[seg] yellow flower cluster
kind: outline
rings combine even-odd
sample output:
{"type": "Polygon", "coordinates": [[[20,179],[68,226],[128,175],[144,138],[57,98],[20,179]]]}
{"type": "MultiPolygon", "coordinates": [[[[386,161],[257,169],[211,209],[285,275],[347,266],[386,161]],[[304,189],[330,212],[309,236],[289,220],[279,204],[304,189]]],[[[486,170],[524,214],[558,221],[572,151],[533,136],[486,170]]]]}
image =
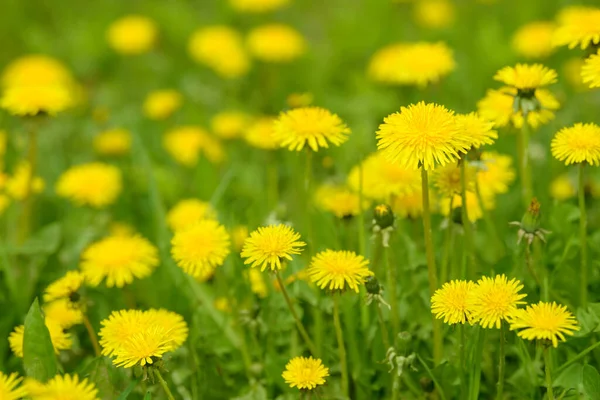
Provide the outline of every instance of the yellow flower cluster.
{"type": "Polygon", "coordinates": [[[222,25],[215,25],[202,28],[193,33],[189,41],[188,48],[190,54],[193,59],[199,63],[204,65],[211,69],[220,76],[227,79],[234,79],[245,75],[250,70],[250,61],[243,44],[242,38],[240,34],[232,28],[222,25]]]}
{"type": "Polygon", "coordinates": [[[128,15],[113,22],[109,27],[106,34],[109,45],[117,52],[126,55],[135,55],[148,52],[155,44],[158,34],[158,30],[154,22],[150,18],[139,15],[128,15]]]}

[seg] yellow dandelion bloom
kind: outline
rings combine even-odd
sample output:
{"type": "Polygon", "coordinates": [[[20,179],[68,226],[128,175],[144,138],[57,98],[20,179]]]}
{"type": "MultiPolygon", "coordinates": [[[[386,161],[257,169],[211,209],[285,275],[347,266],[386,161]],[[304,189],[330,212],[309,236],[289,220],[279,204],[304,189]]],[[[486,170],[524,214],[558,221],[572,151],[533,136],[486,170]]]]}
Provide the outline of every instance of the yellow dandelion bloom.
{"type": "Polygon", "coordinates": [[[437,289],[431,299],[431,310],[437,319],[443,319],[444,323],[453,324],[464,323],[471,320],[471,312],[468,307],[467,300],[475,285],[472,281],[454,280],[444,284],[441,289],[437,289]]]}
{"type": "Polygon", "coordinates": [[[190,55],[195,61],[208,67],[213,70],[220,76],[227,79],[233,79],[238,78],[246,74],[250,68],[250,60],[244,48],[241,35],[233,29],[227,26],[216,25],[202,28],[193,33],[189,41],[188,48],[190,55]]]}
{"type": "Polygon", "coordinates": [[[143,104],[143,112],[146,117],[153,120],[163,120],[168,118],[177,110],[181,107],[183,101],[181,93],[175,90],[165,89],[167,90],[157,90],[149,93],[146,97],[143,104]]]}
{"type": "Polygon", "coordinates": [[[600,127],[592,123],[585,124],[577,123],[574,126],[562,129],[556,134],[551,143],[551,147],[552,155],[560,161],[563,161],[566,165],[585,162],[594,165],[600,164],[600,127]]]}
{"type": "Polygon", "coordinates": [[[500,329],[502,321],[512,316],[517,310],[518,306],[525,303],[522,299],[527,295],[519,293],[523,287],[520,281],[515,279],[508,280],[505,275],[497,275],[493,278],[483,276],[477,283],[468,299],[468,307],[471,311],[474,322],[478,322],[483,328],[495,328],[500,329]]]}
{"type": "Polygon", "coordinates": [[[44,86],[63,85],[68,87],[73,84],[73,78],[67,67],[58,60],[45,55],[33,54],[21,57],[11,62],[4,70],[2,77],[2,84],[4,87],[21,86],[44,86]]]}
{"type": "Polygon", "coordinates": [[[246,113],[238,111],[225,111],[217,114],[211,119],[211,129],[214,134],[223,139],[234,139],[240,137],[251,122],[251,117],[246,113]]]}
{"type": "Polygon", "coordinates": [[[68,298],[62,298],[46,304],[43,307],[44,315],[50,320],[54,321],[64,329],[67,329],[75,325],[83,323],[83,313],[81,309],[68,298]]]}
{"type": "Polygon", "coordinates": [[[282,24],[269,24],[254,28],[248,35],[247,40],[247,46],[251,55],[261,61],[271,63],[288,63],[302,56],[306,51],[307,45],[303,36],[292,27],[282,24]]]}
{"type": "Polygon", "coordinates": [[[9,196],[16,200],[24,200],[30,193],[37,194],[41,193],[45,187],[45,183],[42,178],[37,176],[30,183],[31,177],[31,169],[30,164],[26,161],[22,161],[17,166],[12,176],[7,179],[5,183],[5,190],[9,196]]]}
{"type": "Polygon", "coordinates": [[[581,77],[583,82],[589,85],[590,88],[600,87],[600,49],[597,53],[592,55],[585,60],[584,64],[581,69],[581,77]]]}
{"type": "Polygon", "coordinates": [[[61,299],[69,299],[73,300],[74,297],[78,298],[77,293],[84,283],[85,277],[83,274],[77,271],[69,271],[61,278],[51,283],[45,290],[43,298],[44,302],[50,302],[61,299]]]}
{"type": "Polygon", "coordinates": [[[171,208],[167,214],[167,223],[172,231],[177,231],[183,229],[204,219],[216,219],[216,212],[210,204],[210,203],[195,199],[184,199],[181,200],[171,208]]]}
{"type": "Polygon", "coordinates": [[[0,372],[0,399],[5,400],[16,400],[20,399],[24,397],[28,394],[26,388],[23,386],[19,386],[23,380],[23,378],[19,377],[17,373],[13,373],[9,375],[0,372]]]}
{"type": "Polygon", "coordinates": [[[28,378],[25,382],[25,386],[30,395],[33,400],[68,400],[72,399],[83,400],[99,400],[98,391],[93,383],[85,379],[81,379],[76,375],[64,374],[66,375],[56,375],[45,383],[39,382],[28,378]]]}
{"type": "Polygon", "coordinates": [[[309,106],[313,103],[314,99],[314,95],[309,92],[305,92],[301,93],[292,93],[286,98],[286,102],[290,108],[294,108],[305,107],[309,106]]]}
{"type": "Polygon", "coordinates": [[[247,127],[244,134],[244,138],[248,144],[259,149],[272,150],[279,147],[279,142],[275,135],[274,126],[276,118],[274,117],[262,117],[257,119],[247,127]]]}
{"type": "Polygon", "coordinates": [[[325,109],[318,107],[304,107],[290,110],[286,112],[282,112],[274,124],[274,134],[281,147],[287,148],[291,151],[301,151],[307,144],[312,151],[317,151],[321,147],[328,148],[330,143],[339,146],[347,140],[350,130],[342,120],[336,115],[325,109]]]}
{"type": "Polygon", "coordinates": [[[120,156],[128,154],[131,148],[132,140],[131,134],[128,130],[121,128],[107,130],[102,132],[95,137],[93,143],[94,150],[100,155],[113,156],[120,156]]]}
{"type": "Polygon", "coordinates": [[[0,100],[0,107],[4,108],[11,114],[19,116],[34,116],[40,114],[48,114],[53,116],[71,107],[74,103],[73,97],[67,87],[60,85],[48,85],[42,86],[24,85],[22,86],[11,86],[6,88],[0,100]]]}
{"type": "Polygon", "coordinates": [[[559,46],[563,46],[568,45],[569,48],[573,48],[579,45],[583,50],[589,46],[600,44],[600,8],[595,7],[575,6],[571,6],[561,10],[557,18],[558,26],[554,35],[554,45],[559,46]]]}
{"type": "Polygon", "coordinates": [[[459,128],[467,138],[473,148],[478,148],[486,144],[493,144],[498,137],[497,132],[493,128],[494,124],[486,119],[473,112],[469,114],[460,114],[456,115],[456,122],[459,128]]]}
{"type": "Polygon", "coordinates": [[[85,277],[88,284],[92,286],[98,286],[105,278],[107,287],[122,287],[133,282],[134,278],[141,279],[150,275],[159,264],[158,249],[146,239],[138,235],[128,236],[119,235],[107,237],[92,244],[83,251],[81,258],[80,268],[85,277]]]}
{"type": "Polygon", "coordinates": [[[505,67],[499,70],[494,77],[494,79],[519,90],[527,91],[532,90],[549,85],[556,82],[557,74],[555,70],[548,68],[541,64],[518,64],[514,67],[505,67]]]}
{"type": "MultiPolygon", "coordinates": [[[[45,324],[49,332],[51,341],[54,348],[55,353],[58,354],[60,350],[69,350],[72,346],[72,340],[70,334],[65,332],[63,327],[59,323],[46,318],[45,320],[45,324]]],[[[24,325],[16,326],[9,336],[9,346],[16,357],[23,358],[23,348],[25,329],[24,325]]]]}
{"type": "Polygon", "coordinates": [[[120,221],[114,221],[110,223],[108,231],[110,235],[117,236],[131,236],[135,235],[136,231],[134,227],[128,223],[120,221]]]}
{"type": "Polygon", "coordinates": [[[579,57],[572,57],[563,63],[562,68],[562,75],[571,86],[575,89],[579,91],[584,91],[589,89],[588,85],[583,82],[581,73],[584,64],[584,60],[579,57]]]}
{"type": "Polygon", "coordinates": [[[482,152],[480,158],[479,168],[476,173],[476,179],[481,193],[484,198],[490,198],[498,194],[507,193],[511,184],[515,179],[515,171],[512,165],[512,159],[510,156],[501,154],[494,152],[482,152]]]}
{"type": "MultiPolygon", "coordinates": [[[[437,168],[433,171],[431,179],[436,190],[440,197],[444,198],[448,198],[461,193],[462,184],[461,183],[461,169],[457,163],[451,163],[437,168]]],[[[465,182],[467,190],[474,190],[475,182],[475,170],[469,163],[465,169],[465,182]]]]}
{"type": "Polygon", "coordinates": [[[247,225],[238,225],[233,227],[230,231],[230,237],[231,235],[233,249],[237,252],[240,252],[242,249],[245,241],[249,234],[247,225]]]}
{"type": "Polygon", "coordinates": [[[575,184],[570,178],[568,174],[563,174],[552,180],[550,187],[550,193],[551,197],[557,200],[562,201],[575,197],[577,193],[577,189],[575,184]]]}
{"type": "Polygon", "coordinates": [[[300,241],[300,235],[287,225],[279,224],[281,225],[272,225],[265,227],[260,227],[251,233],[244,245],[240,256],[245,259],[244,264],[251,264],[252,268],[259,266],[263,272],[267,268],[273,271],[280,270],[285,260],[292,260],[292,255],[300,254],[306,243],[300,241]]]}
{"type": "Polygon", "coordinates": [[[325,384],[325,378],[329,376],[329,369],[323,365],[321,359],[314,359],[311,357],[295,357],[290,360],[286,366],[286,368],[282,375],[286,383],[290,385],[292,388],[296,387],[301,390],[311,390],[316,388],[317,386],[325,384]]]}
{"type": "Polygon", "coordinates": [[[391,207],[395,215],[400,218],[409,218],[414,219],[418,218],[422,215],[423,207],[422,190],[420,189],[408,194],[403,194],[392,198],[391,207]]]}
{"type": "Polygon", "coordinates": [[[187,167],[192,167],[196,165],[201,154],[208,160],[212,163],[218,163],[222,162],[225,156],[224,151],[220,143],[203,129],[195,126],[183,126],[172,129],[163,136],[163,145],[166,151],[179,163],[187,167]]]}
{"type": "Polygon", "coordinates": [[[435,43],[419,42],[417,43],[402,43],[391,45],[380,50],[371,58],[367,73],[370,79],[379,83],[395,85],[417,85],[422,87],[437,82],[455,69],[456,65],[452,50],[443,42],[435,43]]]}
{"type": "Polygon", "coordinates": [[[225,313],[231,313],[232,310],[230,302],[227,297],[217,297],[214,301],[214,308],[218,310],[225,313]]]}
{"type": "Polygon", "coordinates": [[[246,13],[263,13],[267,12],[274,11],[281,8],[290,3],[290,0],[229,0],[230,6],[235,10],[239,12],[246,13]]]}
{"type": "Polygon", "coordinates": [[[360,200],[359,195],[342,185],[323,184],[315,191],[315,201],[318,207],[325,211],[333,213],[337,218],[347,218],[355,216],[359,214],[370,206],[370,202],[363,199],[362,206],[360,200]]]}
{"type": "Polygon", "coordinates": [[[548,57],[554,51],[553,40],[554,32],[556,28],[554,22],[542,21],[535,21],[526,24],[518,29],[513,36],[512,41],[512,46],[516,53],[527,58],[534,59],[539,59],[548,57]]]}
{"type": "Polygon", "coordinates": [[[539,340],[551,342],[554,347],[558,347],[558,340],[566,341],[565,335],[573,335],[574,331],[579,330],[576,319],[570,311],[564,306],[554,302],[550,303],[540,301],[540,303],[529,305],[524,309],[519,309],[509,320],[511,330],[519,330],[516,335],[528,340],[539,340]]]}
{"type": "Polygon", "coordinates": [[[401,107],[400,111],[386,117],[377,132],[378,147],[389,161],[398,163],[406,168],[417,169],[421,166],[426,170],[431,170],[438,164],[443,165],[456,160],[460,157],[460,153],[466,153],[470,145],[469,140],[464,131],[459,129],[453,112],[440,105],[421,102],[407,107],[401,107]]]}
{"type": "Polygon", "coordinates": [[[250,286],[251,291],[260,298],[265,298],[268,294],[268,288],[266,283],[263,277],[263,275],[259,270],[251,268],[247,272],[247,276],[250,286]]]}
{"type": "Polygon", "coordinates": [[[173,258],[182,269],[188,274],[195,277],[213,269],[223,264],[225,259],[230,252],[230,238],[225,228],[216,221],[207,218],[176,232],[171,242],[172,246],[171,253],[173,258]]]}
{"type": "Polygon", "coordinates": [[[358,293],[360,285],[364,283],[367,277],[372,276],[373,272],[368,269],[369,262],[365,258],[350,251],[340,251],[326,250],[319,253],[313,257],[307,272],[310,277],[311,281],[316,283],[321,289],[338,290],[342,291],[347,288],[351,289],[358,293]]]}
{"type": "Polygon", "coordinates": [[[59,196],[69,199],[78,206],[90,206],[96,208],[103,208],[112,204],[116,201],[122,190],[122,178],[121,171],[116,167],[105,163],[93,162],[95,163],[83,164],[71,167],[61,175],[56,185],[56,191],[59,196]]]}
{"type": "Polygon", "coordinates": [[[424,28],[437,29],[443,29],[452,26],[455,20],[455,6],[450,0],[420,0],[415,3],[414,10],[414,17],[417,24],[424,28]]]}
{"type": "MultiPolygon", "coordinates": [[[[471,191],[466,191],[467,211],[467,216],[470,222],[474,222],[482,218],[484,209],[490,209],[494,208],[494,202],[493,198],[483,198],[484,204],[480,203],[475,192],[471,191]]],[[[447,217],[450,213],[451,197],[442,197],[439,202],[439,208],[442,215],[447,217]]],[[[456,209],[462,207],[462,199],[461,195],[455,194],[452,199],[452,209],[456,209]]]]}
{"type": "Polygon", "coordinates": [[[349,187],[357,193],[361,187],[361,173],[360,169],[362,168],[362,193],[366,197],[380,201],[388,201],[392,198],[403,195],[413,193],[421,188],[420,176],[419,172],[389,161],[382,152],[377,152],[370,155],[358,166],[353,167],[350,172],[347,179],[349,187]]]}
{"type": "Polygon", "coordinates": [[[153,20],[147,17],[139,15],[128,15],[117,20],[110,25],[107,31],[107,39],[109,44],[116,52],[127,55],[132,55],[141,54],[149,51],[154,46],[158,34],[158,30],[153,20]]]}

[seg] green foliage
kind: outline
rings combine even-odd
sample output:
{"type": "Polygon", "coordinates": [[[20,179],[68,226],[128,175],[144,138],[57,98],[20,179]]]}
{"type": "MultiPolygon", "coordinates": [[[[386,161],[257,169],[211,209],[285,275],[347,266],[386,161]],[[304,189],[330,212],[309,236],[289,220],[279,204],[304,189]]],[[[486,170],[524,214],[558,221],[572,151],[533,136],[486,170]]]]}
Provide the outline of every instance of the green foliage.
{"type": "Polygon", "coordinates": [[[25,319],[25,327],[23,343],[23,364],[26,375],[39,381],[44,382],[53,377],[58,373],[58,365],[56,357],[49,332],[39,305],[38,299],[36,298],[30,308],[25,319]]]}

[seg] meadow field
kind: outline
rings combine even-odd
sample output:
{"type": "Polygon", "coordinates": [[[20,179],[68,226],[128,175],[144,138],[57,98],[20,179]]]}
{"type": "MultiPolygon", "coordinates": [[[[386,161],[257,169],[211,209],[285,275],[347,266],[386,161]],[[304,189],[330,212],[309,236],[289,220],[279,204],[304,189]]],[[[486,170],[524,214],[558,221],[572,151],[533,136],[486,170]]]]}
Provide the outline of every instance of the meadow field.
{"type": "Polygon", "coordinates": [[[96,0],[2,0],[0,6],[0,339],[0,400],[63,400],[128,399],[243,400],[600,399],[600,2],[587,0],[96,0]]]}

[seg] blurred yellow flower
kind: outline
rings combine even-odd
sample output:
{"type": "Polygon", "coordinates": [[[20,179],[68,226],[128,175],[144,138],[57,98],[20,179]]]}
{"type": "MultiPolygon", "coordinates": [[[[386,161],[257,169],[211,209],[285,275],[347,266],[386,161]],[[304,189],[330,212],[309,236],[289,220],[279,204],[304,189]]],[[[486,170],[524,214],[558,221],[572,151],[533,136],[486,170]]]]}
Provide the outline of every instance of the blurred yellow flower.
{"type": "Polygon", "coordinates": [[[274,11],[281,8],[290,3],[290,0],[229,0],[230,6],[235,10],[239,12],[246,13],[263,13],[267,12],[274,11]]]}
{"type": "Polygon", "coordinates": [[[119,156],[128,154],[131,148],[132,140],[131,134],[128,130],[121,128],[115,128],[113,129],[107,130],[100,133],[94,138],[93,145],[96,152],[101,155],[112,156],[119,156]]]}
{"type": "Polygon", "coordinates": [[[48,114],[53,116],[60,112],[65,110],[73,105],[74,101],[72,96],[68,89],[64,86],[58,85],[51,85],[39,86],[27,85],[25,86],[11,86],[5,89],[2,97],[0,101],[0,106],[5,109],[11,114],[19,116],[34,116],[40,114],[48,114]]]}
{"type": "Polygon", "coordinates": [[[6,131],[0,129],[0,160],[6,153],[8,141],[8,135],[6,131]]]}
{"type": "Polygon", "coordinates": [[[240,252],[243,246],[245,241],[249,234],[247,225],[237,225],[230,229],[230,237],[231,235],[233,249],[237,252],[240,252]]]}
{"type": "Polygon", "coordinates": [[[95,163],[83,164],[71,167],[60,176],[56,186],[56,191],[59,196],[69,199],[78,206],[90,206],[96,208],[103,208],[112,204],[116,201],[122,190],[122,178],[121,171],[116,167],[105,163],[93,162],[95,163]]]}
{"type": "Polygon", "coordinates": [[[571,49],[580,44],[581,49],[585,49],[589,46],[600,44],[600,8],[595,7],[577,6],[569,6],[560,11],[557,17],[558,25],[554,35],[554,45],[559,46],[563,46],[567,45],[571,49]]]}
{"type": "MultiPolygon", "coordinates": [[[[461,167],[456,163],[451,163],[437,168],[432,171],[431,180],[437,192],[441,198],[448,198],[461,193],[462,184],[461,181],[461,167]]],[[[469,163],[465,167],[465,182],[467,190],[474,190],[475,184],[475,170],[469,163]]]]}
{"type": "Polygon", "coordinates": [[[312,93],[308,92],[302,93],[291,93],[286,99],[287,104],[290,108],[294,108],[305,107],[309,106],[313,103],[314,97],[312,93]]]}
{"type": "Polygon", "coordinates": [[[17,400],[27,396],[27,391],[25,386],[19,386],[22,382],[23,378],[19,377],[17,373],[13,373],[9,375],[7,375],[0,371],[0,399],[7,400],[17,400]]]}
{"type": "Polygon", "coordinates": [[[116,236],[133,236],[136,232],[134,227],[128,223],[120,221],[112,221],[109,226],[108,230],[111,235],[116,236]]]}
{"type": "Polygon", "coordinates": [[[555,25],[553,22],[541,21],[534,21],[524,25],[517,30],[513,36],[512,41],[512,46],[516,53],[527,58],[534,59],[539,59],[548,57],[554,51],[553,42],[553,36],[555,29],[555,25]]]}
{"type": "MultiPolygon", "coordinates": [[[[467,209],[467,216],[470,222],[475,222],[483,217],[483,209],[489,209],[494,207],[493,198],[484,198],[484,204],[482,205],[479,201],[475,192],[471,191],[466,191],[467,209]]],[[[447,217],[450,213],[450,205],[452,204],[452,209],[456,209],[462,207],[462,199],[461,195],[455,194],[452,199],[452,203],[450,197],[444,197],[439,200],[439,208],[441,215],[447,217]]]]}
{"type": "Polygon", "coordinates": [[[274,132],[276,117],[265,116],[257,119],[250,124],[245,131],[244,136],[244,140],[252,146],[260,149],[271,150],[279,148],[279,142],[276,137],[274,132]]]}
{"type": "Polygon", "coordinates": [[[600,87],[600,49],[597,53],[590,56],[586,59],[582,67],[581,72],[582,81],[587,84],[592,88],[600,87]]]}
{"type": "Polygon", "coordinates": [[[499,70],[494,77],[494,79],[503,83],[520,91],[530,91],[555,83],[557,78],[557,74],[555,70],[548,68],[541,64],[518,64],[513,67],[505,67],[499,70]]]}
{"type": "Polygon", "coordinates": [[[587,85],[583,82],[581,74],[584,61],[579,57],[573,57],[564,62],[562,69],[562,74],[566,79],[567,82],[575,89],[579,91],[583,91],[589,89],[587,85]]]}
{"type": "Polygon", "coordinates": [[[268,268],[272,271],[277,271],[282,269],[282,263],[288,260],[292,260],[292,255],[300,254],[306,243],[300,241],[300,235],[289,226],[281,224],[279,225],[272,225],[265,227],[260,227],[251,233],[244,245],[240,256],[245,259],[244,264],[251,264],[251,268],[258,267],[263,271],[268,268]]]}
{"type": "Polygon", "coordinates": [[[145,53],[152,49],[157,39],[158,31],[154,21],[147,17],[139,15],[128,15],[117,20],[110,25],[107,31],[107,39],[109,44],[116,52],[127,55],[135,55],[145,53]]]}
{"type": "Polygon", "coordinates": [[[302,56],[306,51],[307,44],[302,35],[292,27],[282,24],[270,24],[257,27],[250,31],[247,38],[247,44],[250,54],[261,61],[272,63],[288,63],[302,56]]]}
{"type": "Polygon", "coordinates": [[[12,176],[8,177],[5,183],[5,187],[7,194],[16,200],[22,200],[29,196],[30,192],[34,194],[39,194],[45,189],[45,183],[41,177],[35,177],[31,182],[31,169],[30,164],[26,161],[22,161],[17,166],[12,176]]]}
{"type": "Polygon", "coordinates": [[[334,251],[328,249],[317,254],[313,257],[307,272],[310,277],[311,281],[316,283],[321,289],[336,290],[343,291],[348,288],[354,290],[357,294],[359,291],[359,285],[364,284],[366,278],[373,275],[373,272],[368,269],[369,261],[363,257],[350,251],[334,251]]]}
{"type": "Polygon", "coordinates": [[[471,320],[471,312],[467,305],[467,300],[475,285],[472,281],[456,280],[444,283],[441,289],[437,289],[431,299],[431,310],[437,319],[443,319],[444,323],[451,324],[464,323],[471,320]]]}
{"type": "Polygon", "coordinates": [[[205,219],[216,219],[216,212],[210,204],[210,203],[195,199],[185,199],[181,200],[171,208],[167,214],[167,223],[172,231],[178,231],[205,219]]]}
{"type": "Polygon", "coordinates": [[[452,26],[455,20],[455,5],[449,0],[420,0],[415,2],[414,9],[414,17],[417,24],[425,28],[436,29],[443,29],[452,26]]]}
{"type": "Polygon", "coordinates": [[[282,112],[274,124],[274,133],[275,137],[280,143],[280,147],[284,147],[291,151],[300,151],[307,145],[312,151],[317,151],[321,148],[328,148],[330,143],[338,146],[347,141],[350,130],[347,126],[338,116],[323,108],[317,107],[304,107],[290,110],[286,112],[282,112]]]}
{"type": "Polygon", "coordinates": [[[455,69],[456,65],[452,50],[445,44],[441,42],[437,43],[417,42],[419,43],[401,43],[388,46],[375,53],[371,59],[368,68],[368,75],[370,79],[376,82],[395,85],[417,85],[423,87],[431,83],[435,83],[455,69]]]}
{"type": "Polygon", "coordinates": [[[6,209],[7,209],[10,204],[10,198],[7,196],[3,194],[0,194],[0,215],[2,215],[6,209]]]}
{"type": "Polygon", "coordinates": [[[414,219],[418,218],[422,215],[423,207],[422,190],[419,188],[418,190],[411,193],[398,195],[392,198],[391,207],[396,217],[405,218],[409,218],[414,219]]]}
{"type": "Polygon", "coordinates": [[[227,297],[216,297],[214,301],[214,308],[218,310],[225,313],[230,313],[232,310],[231,305],[227,297]]]}
{"type": "Polygon", "coordinates": [[[519,280],[515,279],[508,280],[505,275],[497,275],[493,278],[485,276],[478,280],[468,299],[468,307],[472,314],[474,322],[478,322],[483,328],[500,328],[502,321],[506,320],[513,316],[517,310],[519,305],[526,304],[522,299],[527,295],[519,293],[524,287],[519,280]]]}
{"type": "Polygon", "coordinates": [[[508,192],[510,184],[512,184],[515,178],[515,171],[512,165],[512,158],[507,155],[500,154],[496,152],[481,152],[480,160],[476,174],[476,180],[483,198],[492,198],[496,195],[508,192]]]}
{"type": "MultiPolygon", "coordinates": [[[[46,318],[45,320],[45,324],[49,332],[50,337],[55,353],[58,354],[60,350],[69,350],[72,346],[72,340],[70,334],[64,331],[63,326],[56,322],[46,318]]],[[[23,358],[23,352],[25,328],[24,324],[16,327],[10,334],[8,339],[11,350],[16,357],[23,358]]]]}
{"type": "Polygon", "coordinates": [[[510,330],[519,330],[516,335],[528,340],[538,340],[551,342],[554,348],[558,346],[558,340],[566,341],[565,335],[573,335],[578,330],[577,321],[572,313],[564,306],[554,302],[550,303],[540,301],[539,303],[529,305],[524,309],[520,309],[511,316],[510,321],[510,330]]]}
{"type": "Polygon", "coordinates": [[[165,89],[167,90],[157,90],[149,93],[146,97],[143,104],[143,112],[146,117],[153,120],[163,120],[168,118],[177,110],[181,107],[183,101],[181,93],[175,90],[165,89]]]}
{"type": "Polygon", "coordinates": [[[62,299],[68,299],[72,301],[76,301],[80,298],[77,293],[83,284],[85,279],[84,275],[78,271],[69,271],[62,277],[48,285],[43,296],[44,302],[50,302],[62,299]]]}
{"type": "Polygon", "coordinates": [[[32,400],[64,400],[68,399],[87,400],[99,400],[98,391],[93,383],[85,379],[81,379],[76,375],[64,374],[66,375],[56,375],[45,383],[39,382],[31,378],[26,379],[24,386],[32,400]]]}
{"type": "Polygon", "coordinates": [[[600,164],[600,127],[593,123],[583,124],[577,122],[574,126],[562,129],[556,134],[551,143],[551,147],[552,155],[557,159],[564,162],[567,165],[575,163],[588,163],[591,165],[596,165],[600,164]]]}
{"type": "Polygon", "coordinates": [[[57,85],[62,86],[69,87],[74,83],[73,78],[68,68],[59,61],[46,55],[33,54],[21,57],[11,62],[4,70],[2,77],[2,84],[4,87],[23,86],[53,86],[57,85]]]}
{"type": "Polygon", "coordinates": [[[329,376],[329,369],[323,365],[321,359],[315,359],[311,357],[295,357],[290,360],[286,366],[286,368],[282,375],[286,383],[288,383],[292,388],[296,387],[300,390],[311,390],[316,388],[317,386],[326,384],[325,378],[329,376]]]}
{"type": "Polygon", "coordinates": [[[213,70],[220,76],[227,79],[231,79],[238,78],[245,75],[250,68],[250,60],[244,48],[240,34],[231,27],[220,25],[215,25],[202,28],[193,33],[189,41],[188,50],[191,56],[195,61],[208,67],[213,70]]]}
{"type": "Polygon", "coordinates": [[[460,114],[456,115],[456,122],[460,131],[462,131],[473,148],[478,148],[485,144],[493,144],[498,137],[497,132],[493,128],[494,124],[488,120],[480,116],[476,113],[473,112],[468,114],[460,114]]]}
{"type": "Polygon", "coordinates": [[[251,116],[245,113],[238,111],[224,111],[215,115],[211,120],[211,131],[222,139],[232,139],[240,137],[251,123],[251,116]]]}
{"type": "Polygon", "coordinates": [[[258,269],[250,268],[247,272],[247,276],[250,286],[251,291],[260,298],[265,298],[268,294],[268,288],[262,274],[258,269]]]}
{"type": "Polygon", "coordinates": [[[50,320],[54,321],[64,329],[68,329],[75,325],[83,323],[83,318],[84,318],[82,310],[68,298],[62,298],[46,304],[43,307],[44,315],[50,320]]]}
{"type": "Polygon", "coordinates": [[[573,181],[570,179],[568,174],[563,174],[553,179],[550,185],[550,193],[551,197],[557,200],[562,201],[575,197],[577,193],[577,189],[573,181]]]}
{"type": "Polygon", "coordinates": [[[333,213],[338,218],[349,218],[357,215],[361,212],[369,208],[370,204],[369,200],[363,199],[361,208],[361,205],[359,195],[342,185],[323,184],[315,191],[315,201],[318,207],[325,211],[333,213]]]}
{"type": "Polygon", "coordinates": [[[180,126],[172,129],[165,134],[163,138],[163,146],[166,150],[178,163],[188,167],[192,167],[196,165],[201,154],[204,155],[209,162],[217,164],[223,161],[225,156],[224,151],[219,141],[213,137],[202,128],[194,126],[180,126]]]}

